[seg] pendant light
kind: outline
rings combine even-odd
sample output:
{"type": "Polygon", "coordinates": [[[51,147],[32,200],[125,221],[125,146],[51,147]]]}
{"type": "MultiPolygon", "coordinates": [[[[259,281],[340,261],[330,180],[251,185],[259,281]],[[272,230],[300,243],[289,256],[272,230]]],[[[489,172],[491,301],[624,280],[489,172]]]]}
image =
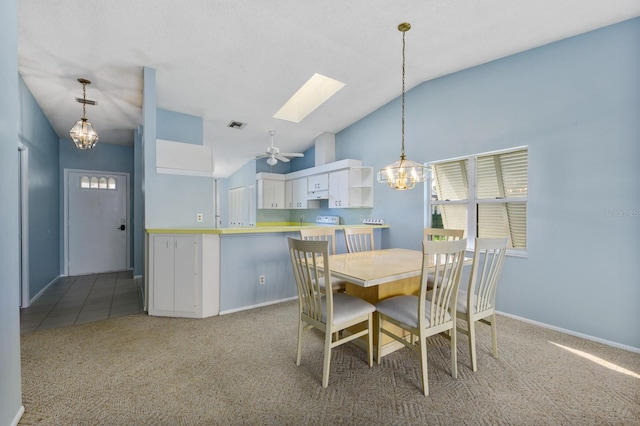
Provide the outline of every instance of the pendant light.
{"type": "Polygon", "coordinates": [[[86,99],[86,85],[91,84],[91,81],[83,78],[78,78],[78,80],[83,86],[83,99],[76,98],[76,101],[83,104],[83,117],[75,123],[69,133],[76,147],[82,150],[94,148],[99,138],[97,133],[90,122],[86,119],[86,105],[96,105],[97,102],[86,99]]]}
{"type": "Polygon", "coordinates": [[[387,183],[392,189],[403,190],[414,188],[416,183],[426,181],[428,167],[406,159],[404,142],[405,136],[404,126],[405,124],[404,116],[405,110],[405,34],[412,26],[408,23],[402,23],[398,26],[398,30],[402,32],[402,118],[401,127],[402,131],[401,140],[401,151],[400,160],[393,163],[378,171],[377,178],[378,182],[383,183],[387,183]]]}

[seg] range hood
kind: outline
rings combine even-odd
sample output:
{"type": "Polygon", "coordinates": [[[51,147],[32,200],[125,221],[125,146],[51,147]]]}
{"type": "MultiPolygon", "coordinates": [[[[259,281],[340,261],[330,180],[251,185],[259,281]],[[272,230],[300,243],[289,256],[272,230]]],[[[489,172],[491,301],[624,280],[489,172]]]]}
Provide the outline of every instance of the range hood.
{"type": "Polygon", "coordinates": [[[307,200],[316,200],[327,199],[328,201],[329,197],[328,190],[322,190],[318,191],[315,191],[309,192],[307,196],[307,200]]]}

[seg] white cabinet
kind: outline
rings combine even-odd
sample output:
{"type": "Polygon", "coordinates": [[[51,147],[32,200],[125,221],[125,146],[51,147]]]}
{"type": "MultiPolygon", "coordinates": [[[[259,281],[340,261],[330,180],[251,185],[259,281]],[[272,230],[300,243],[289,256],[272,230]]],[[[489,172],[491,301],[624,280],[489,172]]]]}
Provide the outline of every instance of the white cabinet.
{"type": "Polygon", "coordinates": [[[257,186],[258,196],[257,209],[285,209],[285,186],[284,175],[269,173],[259,173],[257,176],[257,186]]]}
{"type": "Polygon", "coordinates": [[[308,176],[307,180],[308,184],[307,189],[309,193],[320,191],[327,191],[329,186],[328,175],[327,173],[319,174],[308,176]]]}
{"type": "Polygon", "coordinates": [[[303,209],[320,208],[319,200],[315,200],[309,199],[310,195],[308,192],[308,182],[306,177],[304,178],[298,178],[285,181],[285,204],[287,209],[303,209]]]}
{"type": "Polygon", "coordinates": [[[294,204],[293,197],[293,180],[289,180],[285,181],[285,207],[288,209],[293,209],[294,204]]]}
{"type": "Polygon", "coordinates": [[[229,190],[229,227],[239,227],[243,226],[244,207],[245,205],[244,201],[245,197],[245,187],[237,187],[229,190]]]}
{"type": "Polygon", "coordinates": [[[293,183],[293,209],[319,208],[319,202],[311,201],[308,200],[308,185],[307,178],[300,178],[292,181],[293,183]]]}
{"type": "Polygon", "coordinates": [[[373,207],[373,169],[369,167],[355,167],[329,173],[329,199],[328,208],[336,208],[373,207]]]}
{"type": "Polygon", "coordinates": [[[180,316],[195,317],[198,310],[197,296],[201,281],[198,274],[199,264],[200,241],[198,235],[181,235],[159,234],[151,236],[150,271],[149,302],[149,314],[163,316],[180,316]]]}
{"type": "Polygon", "coordinates": [[[219,235],[209,234],[180,234],[150,233],[147,240],[148,251],[146,288],[148,296],[147,308],[149,315],[158,316],[197,318],[207,317],[219,314],[220,274],[220,243],[219,235]]]}

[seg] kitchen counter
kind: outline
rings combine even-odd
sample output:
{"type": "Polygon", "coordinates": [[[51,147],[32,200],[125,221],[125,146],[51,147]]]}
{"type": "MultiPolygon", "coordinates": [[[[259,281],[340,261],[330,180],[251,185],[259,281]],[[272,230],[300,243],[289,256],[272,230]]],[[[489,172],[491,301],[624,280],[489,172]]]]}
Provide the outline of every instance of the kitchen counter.
{"type": "MultiPolygon", "coordinates": [[[[201,228],[147,229],[147,250],[146,293],[149,297],[144,303],[150,315],[198,318],[229,313],[296,299],[297,292],[287,245],[287,237],[299,238],[300,229],[327,227],[310,223],[297,224],[287,223],[264,223],[256,227],[211,229],[201,228]]],[[[342,230],[348,227],[373,227],[376,247],[382,247],[382,231],[390,225],[336,225],[336,253],[347,252],[342,230]]]]}
{"type": "MultiPolygon", "coordinates": [[[[243,234],[273,233],[284,232],[297,232],[302,228],[308,229],[309,228],[326,227],[326,225],[319,226],[314,223],[303,223],[302,225],[292,222],[287,223],[270,223],[260,224],[255,227],[227,228],[172,228],[150,229],[145,230],[149,234],[216,234],[220,235],[243,234]]],[[[332,226],[337,230],[341,230],[347,227],[370,227],[376,229],[382,229],[389,228],[389,225],[374,225],[355,224],[351,225],[340,225],[332,226]]]]}

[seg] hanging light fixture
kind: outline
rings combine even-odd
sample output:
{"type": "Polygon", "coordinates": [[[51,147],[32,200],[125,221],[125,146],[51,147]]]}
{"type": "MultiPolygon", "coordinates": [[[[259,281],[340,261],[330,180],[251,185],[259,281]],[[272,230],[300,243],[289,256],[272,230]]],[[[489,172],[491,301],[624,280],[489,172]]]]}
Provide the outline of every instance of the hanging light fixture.
{"type": "Polygon", "coordinates": [[[426,181],[428,167],[407,159],[406,160],[404,143],[405,135],[404,127],[405,123],[404,117],[405,109],[405,34],[412,26],[408,23],[402,23],[398,26],[398,30],[402,32],[402,119],[401,126],[402,130],[401,143],[402,141],[400,160],[393,163],[379,170],[377,177],[378,182],[383,183],[387,183],[392,189],[403,190],[414,188],[416,183],[426,181]]]}
{"type": "Polygon", "coordinates": [[[86,99],[86,85],[92,82],[83,78],[78,78],[78,80],[83,86],[83,98],[76,98],[76,101],[83,104],[83,117],[75,123],[69,133],[76,147],[83,150],[93,148],[96,144],[99,138],[97,133],[90,122],[86,119],[86,105],[97,105],[95,101],[86,99]]]}

